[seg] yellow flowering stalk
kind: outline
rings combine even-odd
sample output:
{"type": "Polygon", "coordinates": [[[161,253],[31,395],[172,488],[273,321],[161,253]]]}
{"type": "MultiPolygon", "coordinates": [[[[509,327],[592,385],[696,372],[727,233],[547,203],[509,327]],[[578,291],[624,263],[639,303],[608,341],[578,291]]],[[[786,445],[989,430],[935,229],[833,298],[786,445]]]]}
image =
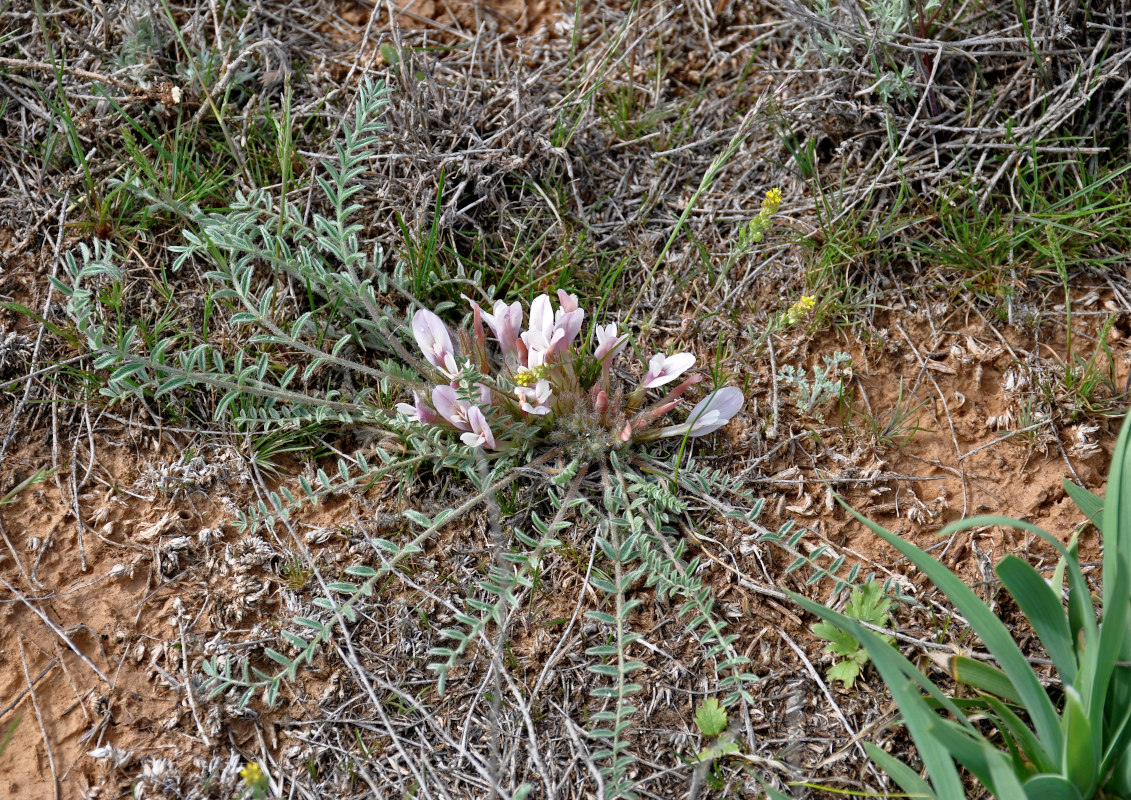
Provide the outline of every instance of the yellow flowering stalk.
{"type": "Polygon", "coordinates": [[[783,324],[786,326],[796,325],[800,320],[804,316],[815,308],[816,302],[814,296],[804,295],[791,306],[785,314],[783,318],[783,324]]]}
{"type": "Polygon", "coordinates": [[[780,188],[772,188],[765,193],[758,215],[745,225],[740,234],[740,242],[743,246],[758,243],[762,240],[765,232],[769,227],[771,218],[780,208],[783,196],[780,188]]]}

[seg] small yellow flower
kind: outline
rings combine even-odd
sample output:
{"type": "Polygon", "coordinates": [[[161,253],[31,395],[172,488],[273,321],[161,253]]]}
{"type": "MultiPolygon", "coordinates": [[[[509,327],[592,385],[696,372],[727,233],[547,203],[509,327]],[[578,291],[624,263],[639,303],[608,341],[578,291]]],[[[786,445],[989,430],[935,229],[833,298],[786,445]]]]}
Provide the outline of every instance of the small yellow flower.
{"type": "Polygon", "coordinates": [[[782,191],[778,188],[772,188],[766,192],[760,213],[763,217],[768,217],[777,212],[780,207],[782,200],[782,191]]]}
{"type": "Polygon", "coordinates": [[[248,762],[239,774],[243,780],[247,789],[253,796],[260,797],[264,796],[268,787],[267,782],[267,777],[256,762],[248,762]]]}
{"type": "Polygon", "coordinates": [[[795,325],[804,315],[813,310],[816,306],[816,299],[812,296],[804,295],[790,307],[784,316],[784,323],[787,325],[795,325]]]}
{"type": "Polygon", "coordinates": [[[514,384],[518,387],[529,387],[534,386],[537,382],[545,377],[547,370],[545,365],[523,370],[514,375],[514,384]]]}
{"type": "Polygon", "coordinates": [[[767,191],[763,199],[759,213],[744,226],[740,233],[741,246],[746,247],[761,242],[765,232],[769,228],[771,217],[779,210],[783,196],[781,190],[777,188],[773,188],[767,191]]]}

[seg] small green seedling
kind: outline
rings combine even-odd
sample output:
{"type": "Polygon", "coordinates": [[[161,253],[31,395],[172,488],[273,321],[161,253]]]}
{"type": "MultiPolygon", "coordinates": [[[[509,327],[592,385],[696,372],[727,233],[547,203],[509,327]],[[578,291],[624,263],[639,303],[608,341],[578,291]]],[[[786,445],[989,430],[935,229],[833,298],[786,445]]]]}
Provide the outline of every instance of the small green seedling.
{"type": "Polygon", "coordinates": [[[703,748],[697,756],[698,762],[711,761],[738,751],[740,746],[730,737],[725,735],[728,724],[728,714],[716,698],[707,698],[700,705],[696,711],[694,719],[697,727],[703,736],[709,738],[718,737],[715,742],[703,748]]]}
{"type": "MultiPolygon", "coordinates": [[[[825,652],[833,654],[839,659],[827,672],[827,679],[841,681],[847,689],[852,689],[864,665],[868,664],[869,656],[858,639],[827,622],[814,624],[812,630],[816,635],[830,642],[825,648],[825,652]]],[[[844,613],[851,618],[882,627],[891,626],[891,620],[889,612],[892,600],[883,593],[882,584],[871,581],[853,589],[844,613]]],[[[893,643],[895,639],[885,635],[886,642],[893,643]]]]}

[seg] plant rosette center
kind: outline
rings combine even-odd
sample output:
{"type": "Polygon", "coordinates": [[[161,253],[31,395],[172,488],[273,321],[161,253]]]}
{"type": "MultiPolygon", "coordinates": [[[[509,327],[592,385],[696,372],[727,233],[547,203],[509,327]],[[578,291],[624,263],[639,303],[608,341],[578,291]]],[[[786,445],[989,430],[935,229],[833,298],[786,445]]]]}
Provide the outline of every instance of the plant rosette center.
{"type": "Polygon", "coordinates": [[[459,350],[443,321],[429,309],[419,309],[412,318],[413,337],[437,380],[430,393],[414,392],[413,404],[399,403],[396,410],[409,422],[448,429],[468,447],[504,451],[540,438],[568,447],[581,457],[592,458],[635,442],[667,437],[695,437],[713,433],[731,420],[743,406],[742,391],[729,385],[713,390],[694,407],[681,424],[657,425],[681,405],[686,391],[704,378],[690,371],[697,361],[692,353],[655,354],[643,366],[643,375],[634,386],[621,379],[614,366],[623,356],[627,334],[619,334],[616,323],[594,326],[589,346],[576,346],[586,315],[575,296],[558,289],[558,309],[544,293],[533,300],[525,329],[522,304],[495,301],[490,314],[468,298],[473,314],[471,331],[459,332],[459,350]]]}

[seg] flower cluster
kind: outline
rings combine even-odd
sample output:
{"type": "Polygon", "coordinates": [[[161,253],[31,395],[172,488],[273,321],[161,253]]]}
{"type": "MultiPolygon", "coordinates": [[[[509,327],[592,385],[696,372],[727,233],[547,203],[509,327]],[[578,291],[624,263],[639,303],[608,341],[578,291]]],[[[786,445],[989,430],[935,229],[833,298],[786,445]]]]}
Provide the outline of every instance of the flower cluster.
{"type": "Polygon", "coordinates": [[[244,796],[250,796],[257,799],[266,797],[269,786],[268,778],[263,772],[260,766],[255,762],[249,762],[240,770],[239,775],[243,780],[245,785],[244,796]]]}
{"type": "Polygon", "coordinates": [[[783,325],[790,326],[797,324],[800,320],[804,316],[815,308],[816,304],[815,297],[808,295],[804,295],[789,308],[783,316],[783,325]]]}
{"type": "Polygon", "coordinates": [[[656,354],[645,364],[643,376],[630,392],[614,376],[613,366],[627,338],[615,323],[593,326],[589,349],[575,346],[586,316],[575,297],[559,289],[557,310],[547,294],[533,300],[526,329],[521,304],[496,301],[489,313],[467,297],[472,309],[472,330],[459,337],[461,346],[458,351],[448,329],[436,314],[424,308],[415,312],[411,329],[419,349],[441,379],[426,398],[416,391],[413,404],[399,403],[396,409],[410,421],[452,429],[467,446],[495,450],[505,449],[491,426],[509,428],[515,422],[549,431],[565,428],[596,448],[615,448],[631,441],[674,436],[701,436],[718,430],[740,411],[743,399],[740,389],[720,387],[694,407],[684,423],[656,428],[651,427],[680,404],[683,393],[703,379],[699,374],[683,377],[696,362],[692,353],[656,354]],[[664,396],[648,404],[648,391],[677,382],[664,396]],[[488,352],[487,328],[498,349],[488,352]]]}
{"type": "Polygon", "coordinates": [[[758,214],[741,228],[739,236],[741,246],[747,248],[762,241],[765,232],[770,226],[772,216],[778,212],[782,202],[782,193],[780,189],[774,188],[767,191],[764,197],[758,214]]]}

